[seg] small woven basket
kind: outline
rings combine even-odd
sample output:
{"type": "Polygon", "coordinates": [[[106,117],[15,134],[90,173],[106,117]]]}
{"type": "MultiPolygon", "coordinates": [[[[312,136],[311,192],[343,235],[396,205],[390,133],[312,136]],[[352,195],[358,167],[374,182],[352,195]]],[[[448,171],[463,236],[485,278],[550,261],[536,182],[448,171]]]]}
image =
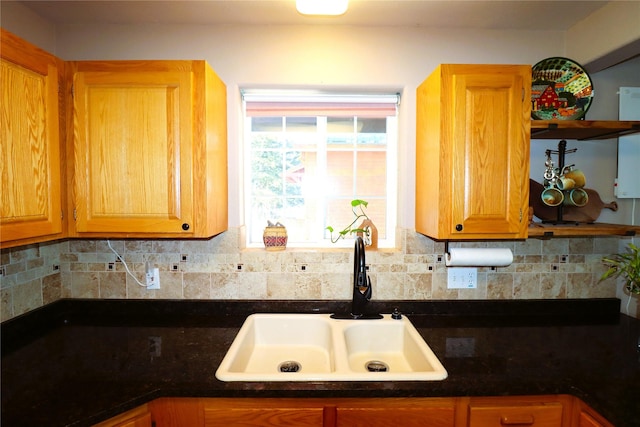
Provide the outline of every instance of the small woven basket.
{"type": "Polygon", "coordinates": [[[263,235],[263,240],[265,247],[267,251],[280,251],[286,249],[287,240],[288,240],[287,232],[285,227],[278,222],[275,226],[269,226],[265,227],[263,235]]]}

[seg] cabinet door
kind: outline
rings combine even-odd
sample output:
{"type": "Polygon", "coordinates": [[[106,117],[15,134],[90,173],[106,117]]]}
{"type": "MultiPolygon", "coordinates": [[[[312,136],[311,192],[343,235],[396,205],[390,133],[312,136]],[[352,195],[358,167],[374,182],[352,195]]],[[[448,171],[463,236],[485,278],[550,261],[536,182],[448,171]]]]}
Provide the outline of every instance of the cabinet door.
{"type": "Polygon", "coordinates": [[[62,237],[61,182],[61,165],[59,131],[58,84],[59,60],[43,51],[2,30],[0,72],[2,102],[0,104],[0,175],[1,179],[0,232],[2,247],[62,237]]]}
{"type": "Polygon", "coordinates": [[[511,405],[479,405],[481,406],[470,405],[469,412],[469,427],[503,427],[510,426],[545,427],[562,427],[562,419],[563,407],[561,403],[557,402],[548,402],[550,403],[511,405]]]}
{"type": "Polygon", "coordinates": [[[416,165],[416,231],[437,239],[526,239],[528,225],[530,105],[529,100],[531,74],[529,65],[441,65],[419,86],[417,94],[416,165]]]}
{"type": "Polygon", "coordinates": [[[74,102],[73,150],[74,172],[75,228],[77,232],[160,233],[191,234],[193,225],[192,132],[192,74],[188,71],[147,71],[137,70],[82,71],[75,73],[73,82],[74,102]]]}
{"type": "Polygon", "coordinates": [[[528,115],[524,115],[523,101],[528,104],[529,97],[525,97],[524,85],[529,83],[523,74],[513,73],[505,74],[479,70],[452,74],[453,92],[453,171],[451,234],[496,234],[523,238],[528,222],[529,135],[525,129],[530,122],[528,115]]]}
{"type": "Polygon", "coordinates": [[[225,427],[229,426],[274,427],[284,426],[299,427],[323,427],[323,408],[284,408],[231,408],[205,409],[204,417],[205,419],[205,427],[225,427]]]}
{"type": "Polygon", "coordinates": [[[368,399],[345,399],[338,401],[336,411],[336,427],[385,427],[396,425],[407,427],[452,427],[455,422],[455,404],[453,399],[445,398],[372,398],[368,399]]]}
{"type": "Polygon", "coordinates": [[[302,427],[322,427],[324,422],[324,408],[318,402],[311,404],[304,400],[286,399],[211,399],[204,404],[204,427],[220,427],[235,426],[258,427],[277,427],[281,426],[302,427]]]}
{"type": "Polygon", "coordinates": [[[419,408],[343,408],[337,407],[337,427],[386,427],[396,425],[406,427],[452,427],[454,424],[454,412],[453,408],[439,408],[437,409],[419,408]]]}

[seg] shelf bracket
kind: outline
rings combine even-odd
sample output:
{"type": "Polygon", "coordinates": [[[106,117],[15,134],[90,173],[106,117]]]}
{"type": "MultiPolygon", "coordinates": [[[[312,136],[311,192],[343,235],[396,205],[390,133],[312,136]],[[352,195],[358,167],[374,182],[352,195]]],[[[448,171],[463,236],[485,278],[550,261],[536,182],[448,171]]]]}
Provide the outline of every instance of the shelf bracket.
{"type": "Polygon", "coordinates": [[[547,128],[543,129],[540,129],[532,131],[531,134],[533,136],[538,135],[549,132],[549,131],[558,129],[558,124],[556,123],[550,123],[547,128]]]}

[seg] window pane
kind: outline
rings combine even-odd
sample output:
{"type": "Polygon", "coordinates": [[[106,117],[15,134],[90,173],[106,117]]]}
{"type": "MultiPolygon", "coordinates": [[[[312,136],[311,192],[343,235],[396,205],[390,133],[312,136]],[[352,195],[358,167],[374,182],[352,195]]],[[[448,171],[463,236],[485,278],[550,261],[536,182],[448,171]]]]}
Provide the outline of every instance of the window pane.
{"type": "Polygon", "coordinates": [[[386,118],[359,118],[358,123],[358,133],[357,140],[359,144],[380,145],[386,145],[387,141],[387,122],[386,118]]]}
{"type": "Polygon", "coordinates": [[[327,133],[354,133],[354,117],[327,117],[327,133]]]}
{"type": "Polygon", "coordinates": [[[302,194],[302,183],[304,176],[304,165],[302,162],[302,153],[289,151],[285,153],[285,189],[284,196],[290,196],[294,195],[299,196],[302,194]]]}
{"type": "Polygon", "coordinates": [[[254,197],[251,201],[251,217],[256,219],[255,226],[251,228],[251,237],[252,241],[262,241],[263,228],[267,225],[267,220],[272,220],[272,218],[278,218],[281,214],[283,210],[283,200],[279,198],[254,197]]]}
{"type": "Polygon", "coordinates": [[[353,151],[327,151],[327,185],[329,193],[334,196],[341,197],[339,196],[349,197],[354,194],[354,181],[353,177],[354,167],[354,155],[353,151]]]}
{"type": "Polygon", "coordinates": [[[286,128],[288,132],[317,132],[317,117],[286,117],[286,128]]]}
{"type": "Polygon", "coordinates": [[[355,140],[354,128],[355,118],[353,117],[327,117],[327,145],[328,149],[347,149],[351,150],[355,140]]]}
{"type": "Polygon", "coordinates": [[[274,196],[281,196],[283,192],[283,184],[282,173],[283,165],[281,152],[277,151],[265,151],[255,150],[252,154],[251,187],[252,195],[257,197],[274,196]]]}
{"type": "Polygon", "coordinates": [[[254,117],[251,121],[251,132],[281,132],[283,128],[283,124],[282,117],[254,117]]]}
{"type": "Polygon", "coordinates": [[[365,133],[386,134],[387,130],[387,122],[386,118],[362,118],[358,117],[358,133],[365,133]]]}
{"type": "Polygon", "coordinates": [[[250,138],[250,146],[252,150],[267,149],[280,148],[282,144],[278,134],[267,134],[255,133],[250,138]]]}
{"type": "Polygon", "coordinates": [[[286,216],[282,220],[287,229],[288,237],[288,241],[292,244],[313,241],[317,240],[318,233],[316,229],[316,224],[319,228],[320,224],[318,220],[317,205],[317,199],[311,198],[289,198],[286,200],[287,208],[286,216]]]}
{"type": "Polygon", "coordinates": [[[318,141],[317,134],[301,133],[286,133],[286,148],[290,149],[303,150],[317,150],[318,141]]]}
{"type": "Polygon", "coordinates": [[[358,197],[367,200],[373,197],[386,197],[386,187],[387,173],[386,169],[387,157],[386,152],[380,151],[357,151],[357,173],[355,177],[356,186],[355,194],[362,195],[358,197]]]}
{"type": "Polygon", "coordinates": [[[375,222],[380,240],[387,238],[387,210],[389,206],[387,186],[389,182],[388,172],[395,170],[395,166],[387,164],[392,158],[387,151],[389,147],[395,147],[395,136],[386,134],[396,130],[396,117],[379,117],[351,115],[343,109],[334,116],[293,116],[289,113],[270,117],[257,116],[246,117],[247,159],[247,232],[250,244],[262,246],[262,234],[268,221],[283,223],[287,227],[289,246],[302,245],[322,246],[330,245],[327,226],[335,227],[334,238],[347,226],[357,227],[364,219],[355,220],[350,200],[361,199],[369,202],[365,212],[375,222]]]}

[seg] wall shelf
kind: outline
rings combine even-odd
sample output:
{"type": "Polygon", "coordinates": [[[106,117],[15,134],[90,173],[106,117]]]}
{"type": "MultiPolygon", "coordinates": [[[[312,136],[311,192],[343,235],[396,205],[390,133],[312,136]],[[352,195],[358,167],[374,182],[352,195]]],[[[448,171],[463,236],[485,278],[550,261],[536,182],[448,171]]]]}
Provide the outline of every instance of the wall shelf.
{"type": "Polygon", "coordinates": [[[528,231],[528,238],[573,237],[617,236],[632,236],[640,234],[640,226],[624,225],[600,223],[565,223],[561,224],[541,223],[536,222],[530,225],[528,231]]]}
{"type": "Polygon", "coordinates": [[[531,120],[531,139],[565,139],[586,140],[609,139],[636,133],[640,133],[640,121],[599,121],[581,120],[569,121],[547,120],[531,120]]]}
{"type": "MultiPolygon", "coordinates": [[[[585,120],[566,121],[558,120],[531,120],[531,139],[579,140],[599,140],[610,139],[632,134],[640,133],[640,121],[617,121],[585,120]]],[[[559,224],[543,223],[533,223],[529,226],[528,233],[529,238],[576,237],[611,236],[629,236],[640,235],[640,226],[599,223],[563,223],[559,224]]]]}

